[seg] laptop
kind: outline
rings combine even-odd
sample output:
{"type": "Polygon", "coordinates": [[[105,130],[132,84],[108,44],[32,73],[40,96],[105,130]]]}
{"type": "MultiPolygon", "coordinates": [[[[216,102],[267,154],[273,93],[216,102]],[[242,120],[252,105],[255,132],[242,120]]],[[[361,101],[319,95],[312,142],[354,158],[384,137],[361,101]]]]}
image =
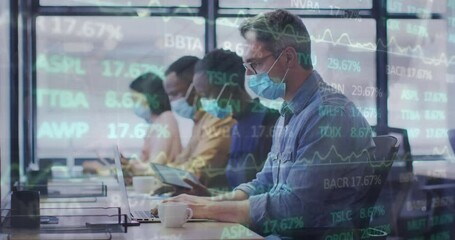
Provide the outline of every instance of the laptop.
{"type": "MultiPolygon", "coordinates": [[[[160,222],[159,217],[151,213],[150,209],[146,210],[141,209],[135,210],[131,210],[128,198],[127,190],[126,190],[121,163],[120,157],[120,153],[117,145],[114,150],[115,152],[115,160],[116,176],[118,180],[120,193],[121,205],[125,206],[127,215],[132,222],[147,223],[153,223],[160,222]]],[[[187,221],[190,222],[200,222],[213,221],[208,219],[202,219],[192,218],[187,221]]],[[[122,211],[124,210],[122,207],[122,211]]]]}
{"type": "Polygon", "coordinates": [[[119,185],[121,204],[125,207],[121,209],[126,211],[126,213],[129,219],[133,222],[145,223],[149,223],[160,222],[158,216],[151,214],[150,210],[136,210],[132,211],[130,207],[127,191],[125,185],[123,173],[121,163],[120,157],[120,153],[118,148],[116,145],[115,150],[115,161],[116,175],[119,185]]]}

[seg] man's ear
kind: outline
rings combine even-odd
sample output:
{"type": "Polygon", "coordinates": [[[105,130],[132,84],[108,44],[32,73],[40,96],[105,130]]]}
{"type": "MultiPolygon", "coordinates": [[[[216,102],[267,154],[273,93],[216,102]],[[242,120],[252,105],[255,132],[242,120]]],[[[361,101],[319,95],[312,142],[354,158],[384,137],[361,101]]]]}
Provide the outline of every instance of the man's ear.
{"type": "Polygon", "coordinates": [[[286,64],[288,68],[294,68],[294,67],[299,65],[298,54],[294,47],[287,47],[284,51],[284,57],[286,60],[286,64]]]}
{"type": "Polygon", "coordinates": [[[195,106],[197,101],[198,96],[193,86],[188,96],[186,99],[187,103],[192,106],[195,106]]]}
{"type": "Polygon", "coordinates": [[[201,109],[200,97],[199,95],[195,93],[193,100],[193,105],[191,105],[196,107],[196,111],[197,110],[201,109]]]}

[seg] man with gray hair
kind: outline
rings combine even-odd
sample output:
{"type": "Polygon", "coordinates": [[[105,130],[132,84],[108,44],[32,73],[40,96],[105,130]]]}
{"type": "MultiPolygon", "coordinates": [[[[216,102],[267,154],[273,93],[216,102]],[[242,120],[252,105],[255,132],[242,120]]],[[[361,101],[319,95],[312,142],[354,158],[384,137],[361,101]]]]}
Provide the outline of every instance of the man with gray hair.
{"type": "Polygon", "coordinates": [[[365,181],[366,176],[371,176],[373,170],[369,163],[375,147],[371,134],[371,129],[366,120],[350,100],[324,82],[318,72],[312,67],[310,35],[300,18],[284,10],[276,10],[271,12],[263,13],[245,21],[240,27],[240,31],[249,46],[243,57],[246,74],[247,86],[260,97],[271,99],[281,98],[285,100],[280,112],[281,116],[276,123],[271,151],[263,168],[251,182],[239,185],[232,193],[214,198],[206,198],[183,195],[167,200],[185,202],[193,209],[194,217],[241,223],[252,227],[266,235],[292,236],[292,230],[303,230],[307,227],[350,227],[356,225],[352,222],[360,216],[354,216],[365,203],[366,195],[372,181],[365,181]],[[354,134],[361,129],[366,129],[365,134],[354,134]],[[340,212],[345,213],[342,218],[335,214],[340,212]]]}

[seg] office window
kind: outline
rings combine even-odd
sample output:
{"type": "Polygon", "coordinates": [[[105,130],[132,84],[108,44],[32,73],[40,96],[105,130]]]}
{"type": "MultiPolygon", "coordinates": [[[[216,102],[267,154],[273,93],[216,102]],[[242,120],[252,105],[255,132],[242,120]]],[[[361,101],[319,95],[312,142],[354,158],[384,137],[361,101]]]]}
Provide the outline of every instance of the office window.
{"type": "MultiPolygon", "coordinates": [[[[447,67],[447,72],[448,92],[453,93],[455,92],[455,32],[455,1],[450,0],[448,1],[447,16],[447,56],[450,62],[447,67]]],[[[448,112],[447,110],[448,118],[448,128],[455,129],[455,104],[448,104],[448,112]]],[[[448,94],[448,102],[451,103],[455,102],[455,94],[448,94]]],[[[452,159],[455,159],[455,152],[452,153],[452,159]]],[[[452,150],[455,151],[455,149],[452,150]]]]}
{"type": "Polygon", "coordinates": [[[276,0],[247,0],[249,1],[241,0],[220,0],[219,4],[221,8],[294,8],[317,9],[323,8],[330,9],[336,11],[336,9],[370,9],[372,6],[372,0],[329,0],[325,1],[309,0],[292,0],[288,1],[276,0]]]}
{"type": "MultiPolygon", "coordinates": [[[[449,5],[447,15],[448,13],[447,22],[447,56],[454,56],[455,54],[455,1],[449,1],[449,5]]],[[[452,82],[455,83],[455,68],[454,64],[449,64],[448,67],[448,72],[454,76],[452,82]]]]}
{"type": "Polygon", "coordinates": [[[420,14],[427,15],[433,13],[446,13],[447,1],[439,1],[417,0],[387,0],[387,10],[391,13],[403,13],[420,14]]]}
{"type": "Polygon", "coordinates": [[[167,66],[182,55],[194,55],[202,58],[205,50],[204,31],[205,19],[192,17],[37,17],[37,57],[36,61],[37,79],[36,97],[37,101],[37,130],[36,135],[38,144],[37,157],[83,157],[95,155],[93,149],[110,149],[110,145],[118,143],[123,151],[134,153],[142,146],[146,128],[144,121],[135,116],[132,109],[133,103],[129,89],[130,82],[142,73],[150,71],[162,76],[167,66]]]}
{"type": "Polygon", "coordinates": [[[201,6],[201,0],[187,0],[183,2],[178,0],[117,0],[98,0],[94,1],[88,0],[40,0],[40,5],[45,6],[117,6],[121,7],[130,6],[137,6],[141,7],[145,6],[152,7],[161,7],[178,6],[182,6],[197,7],[201,6]]]}
{"type": "MultiPolygon", "coordinates": [[[[376,97],[378,93],[376,86],[375,41],[375,21],[370,19],[321,19],[307,18],[303,20],[311,36],[312,46],[312,54],[311,58],[315,69],[321,74],[325,81],[342,92],[354,102],[369,122],[370,124],[375,125],[377,120],[376,97]]],[[[243,19],[225,18],[220,18],[216,20],[217,28],[217,46],[237,52],[237,54],[242,55],[245,49],[244,41],[237,28],[243,19]]],[[[263,103],[278,110],[281,105],[281,101],[275,101],[263,100],[263,103]]]]}
{"type": "Polygon", "coordinates": [[[449,61],[446,54],[447,50],[447,23],[443,20],[388,20],[387,24],[388,34],[388,63],[387,70],[389,81],[389,96],[388,100],[389,122],[390,127],[407,128],[412,150],[415,155],[431,154],[432,155],[447,154],[450,150],[448,143],[447,129],[449,120],[448,115],[449,110],[447,68],[449,61]]]}
{"type": "Polygon", "coordinates": [[[10,53],[8,40],[9,38],[9,6],[8,1],[2,1],[0,4],[0,25],[0,47],[0,110],[1,114],[0,121],[0,168],[1,172],[0,189],[1,191],[0,200],[2,200],[8,195],[10,184],[10,162],[9,152],[10,148],[9,121],[10,116],[9,103],[10,103],[9,96],[10,81],[9,74],[9,62],[8,58],[10,53]]]}

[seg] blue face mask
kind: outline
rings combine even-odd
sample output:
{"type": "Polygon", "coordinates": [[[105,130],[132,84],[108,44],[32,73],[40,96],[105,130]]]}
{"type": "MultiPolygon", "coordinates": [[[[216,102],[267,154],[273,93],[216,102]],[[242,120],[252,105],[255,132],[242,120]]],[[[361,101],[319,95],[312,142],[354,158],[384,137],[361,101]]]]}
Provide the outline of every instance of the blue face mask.
{"type": "Polygon", "coordinates": [[[171,106],[172,110],[176,112],[179,116],[190,119],[193,119],[194,115],[196,111],[195,107],[192,106],[187,103],[186,98],[180,98],[180,99],[172,101],[171,104],[171,106]]]}
{"type": "Polygon", "coordinates": [[[171,106],[172,110],[178,114],[179,116],[190,119],[193,119],[194,115],[196,111],[196,108],[188,104],[187,100],[189,95],[191,92],[193,87],[193,83],[191,83],[186,93],[184,98],[182,98],[175,100],[171,102],[171,106]]]}
{"type": "Polygon", "coordinates": [[[217,98],[218,99],[213,99],[201,98],[200,100],[202,109],[206,112],[213,116],[221,119],[225,118],[233,112],[232,108],[229,104],[232,95],[231,94],[227,103],[226,107],[222,108],[218,105],[218,101],[225,88],[227,85],[225,84],[217,98]]]}
{"type": "Polygon", "coordinates": [[[245,75],[245,79],[247,82],[250,89],[259,96],[267,99],[274,100],[278,98],[283,98],[285,94],[286,86],[284,82],[288,72],[289,68],[286,71],[282,81],[278,83],[273,81],[268,74],[273,68],[276,63],[281,56],[283,52],[282,52],[272,65],[268,71],[266,72],[253,75],[245,75]]]}
{"type": "Polygon", "coordinates": [[[152,123],[151,116],[151,111],[149,107],[146,107],[144,106],[140,103],[136,103],[133,109],[134,113],[139,117],[144,119],[147,123],[152,123]]]}

